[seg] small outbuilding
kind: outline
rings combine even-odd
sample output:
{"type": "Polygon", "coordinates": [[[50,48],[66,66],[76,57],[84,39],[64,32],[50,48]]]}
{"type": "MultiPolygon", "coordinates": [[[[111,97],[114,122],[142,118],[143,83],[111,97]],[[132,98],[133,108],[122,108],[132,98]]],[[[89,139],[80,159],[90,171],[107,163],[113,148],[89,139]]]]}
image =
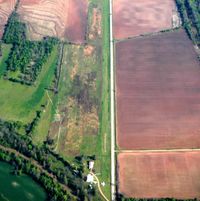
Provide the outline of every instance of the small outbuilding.
{"type": "Polygon", "coordinates": [[[94,161],[90,161],[89,164],[89,170],[93,170],[94,166],[94,161]]]}
{"type": "Polygon", "coordinates": [[[86,182],[89,183],[93,183],[94,182],[94,178],[92,174],[88,174],[87,177],[87,178],[86,182]]]}

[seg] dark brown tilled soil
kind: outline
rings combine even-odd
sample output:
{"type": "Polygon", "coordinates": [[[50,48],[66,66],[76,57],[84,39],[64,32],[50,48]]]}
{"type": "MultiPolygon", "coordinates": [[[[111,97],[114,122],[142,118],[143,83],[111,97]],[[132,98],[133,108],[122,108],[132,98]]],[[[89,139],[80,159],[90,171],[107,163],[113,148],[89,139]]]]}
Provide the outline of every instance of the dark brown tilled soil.
{"type": "Polygon", "coordinates": [[[117,122],[117,140],[118,144],[121,149],[159,149],[182,148],[191,148],[200,147],[200,65],[191,42],[183,30],[167,33],[160,35],[116,43],[116,78],[117,122]]]}

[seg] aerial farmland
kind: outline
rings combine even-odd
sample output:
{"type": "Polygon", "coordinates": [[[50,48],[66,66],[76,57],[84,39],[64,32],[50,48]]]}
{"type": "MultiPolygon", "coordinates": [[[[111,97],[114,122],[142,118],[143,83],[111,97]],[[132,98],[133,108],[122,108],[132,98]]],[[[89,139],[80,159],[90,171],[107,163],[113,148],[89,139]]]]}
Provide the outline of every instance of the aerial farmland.
{"type": "Polygon", "coordinates": [[[200,200],[200,10],[200,0],[0,0],[0,201],[136,201],[180,201],[184,200],[195,201],[200,200]]]}
{"type": "MultiPolygon", "coordinates": [[[[110,199],[110,151],[109,80],[109,48],[108,44],[109,28],[108,18],[109,4],[107,0],[100,1],[92,0],[23,0],[13,1],[0,1],[0,97],[0,160],[11,165],[7,167],[9,172],[12,166],[17,175],[27,176],[36,185],[36,189],[30,188],[21,197],[27,196],[27,200],[57,200],[61,201],[70,200],[100,200],[104,197],[110,199]],[[88,168],[88,162],[94,164],[92,168],[88,168]],[[94,180],[87,182],[88,175],[94,180]],[[41,199],[40,194],[47,198],[41,199]]],[[[3,189],[0,184],[0,199],[15,201],[14,195],[16,189],[6,190],[7,183],[3,189]]],[[[25,189],[29,186],[24,183],[25,189]]]]}
{"type": "Polygon", "coordinates": [[[113,0],[113,19],[114,37],[117,39],[123,39],[144,34],[150,33],[172,28],[175,24],[174,25],[174,21],[177,15],[176,11],[175,2],[172,0],[168,0],[164,1],[160,0],[141,0],[139,1],[133,0],[129,2],[128,0],[113,0]]]}
{"type": "Polygon", "coordinates": [[[152,36],[119,42],[116,45],[116,71],[117,103],[118,112],[117,121],[117,139],[120,149],[151,149],[196,148],[200,147],[199,128],[199,96],[200,82],[199,78],[200,74],[199,63],[194,49],[191,42],[183,30],[179,30],[162,34],[156,36],[152,36]]]}
{"type": "Polygon", "coordinates": [[[200,131],[199,120],[200,112],[199,110],[200,86],[199,40],[198,29],[196,25],[192,23],[192,27],[185,26],[186,20],[198,19],[189,13],[197,11],[198,2],[188,0],[180,1],[166,0],[168,1],[153,0],[147,1],[143,0],[139,1],[132,0],[130,4],[125,0],[113,0],[113,21],[115,78],[116,136],[117,170],[117,193],[126,199],[130,198],[147,199],[160,199],[164,198],[183,199],[189,199],[200,198],[200,185],[198,178],[200,174],[199,165],[200,131]]]}
{"type": "Polygon", "coordinates": [[[48,0],[42,1],[44,0],[35,0],[31,1],[27,0],[20,0],[17,12],[19,13],[21,20],[27,24],[28,35],[30,39],[40,39],[47,35],[58,37],[72,42],[81,43],[85,41],[85,39],[87,28],[88,1],[86,0],[79,1],[73,0],[63,0],[59,1],[55,0],[48,1],[48,0]]]}
{"type": "Polygon", "coordinates": [[[199,197],[199,193],[200,183],[198,179],[200,175],[200,157],[199,152],[172,152],[168,152],[158,153],[129,153],[131,154],[123,153],[119,154],[118,161],[119,159],[119,178],[121,181],[119,187],[120,192],[124,194],[126,197],[145,198],[166,198],[166,197],[182,199],[199,197]]]}

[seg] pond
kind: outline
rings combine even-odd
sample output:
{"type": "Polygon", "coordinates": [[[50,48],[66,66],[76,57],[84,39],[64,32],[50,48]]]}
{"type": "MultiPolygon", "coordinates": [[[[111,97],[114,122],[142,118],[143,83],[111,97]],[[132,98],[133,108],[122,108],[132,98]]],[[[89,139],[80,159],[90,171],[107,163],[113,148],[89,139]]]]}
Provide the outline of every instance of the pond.
{"type": "Polygon", "coordinates": [[[28,176],[26,175],[17,176],[12,174],[11,173],[13,169],[9,164],[2,162],[0,162],[0,201],[45,201],[46,199],[46,194],[43,188],[28,176]]]}

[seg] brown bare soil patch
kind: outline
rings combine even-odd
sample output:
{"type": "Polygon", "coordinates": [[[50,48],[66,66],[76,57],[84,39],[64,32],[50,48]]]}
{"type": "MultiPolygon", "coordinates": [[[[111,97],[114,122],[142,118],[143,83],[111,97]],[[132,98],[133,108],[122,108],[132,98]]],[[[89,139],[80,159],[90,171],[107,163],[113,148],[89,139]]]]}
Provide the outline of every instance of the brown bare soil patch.
{"type": "Polygon", "coordinates": [[[16,2],[18,1],[16,0],[0,0],[0,38],[2,38],[4,31],[5,26],[7,23],[7,19],[8,21],[9,15],[13,12],[16,2]]]}
{"type": "Polygon", "coordinates": [[[93,8],[92,18],[92,22],[89,35],[89,39],[91,40],[96,39],[96,38],[101,36],[102,30],[101,24],[102,20],[102,18],[101,11],[96,8],[93,8]]]}
{"type": "Polygon", "coordinates": [[[85,45],[84,51],[84,55],[87,56],[91,56],[93,53],[95,48],[93,48],[95,47],[91,45],[87,45],[86,47],[85,45]]]}
{"type": "Polygon", "coordinates": [[[123,149],[157,149],[180,148],[198,148],[200,145],[200,126],[199,122],[200,110],[200,67],[198,59],[192,44],[183,30],[179,31],[159,35],[120,42],[116,44],[116,71],[116,81],[117,91],[116,95],[117,103],[117,139],[119,147],[123,149]]]}
{"type": "Polygon", "coordinates": [[[27,24],[29,37],[32,39],[40,39],[45,36],[55,36],[64,39],[68,40],[71,42],[80,43],[84,42],[87,23],[87,18],[88,0],[31,0],[33,1],[25,0],[21,0],[19,5],[18,12],[20,15],[22,20],[27,24]]]}
{"type": "Polygon", "coordinates": [[[80,43],[85,41],[87,24],[87,19],[88,5],[88,1],[86,0],[71,0],[69,5],[68,16],[67,27],[65,30],[65,37],[71,41],[77,42],[80,43]]]}
{"type": "Polygon", "coordinates": [[[175,9],[175,5],[174,0],[132,0],[114,0],[113,12],[114,18],[113,16],[114,36],[115,38],[120,39],[138,35],[150,32],[158,31],[172,27],[172,23],[173,11],[175,9]]]}
{"type": "Polygon", "coordinates": [[[165,198],[167,197],[181,199],[185,199],[200,198],[200,152],[185,152],[179,153],[174,152],[170,153],[133,153],[127,154],[123,153],[118,155],[118,165],[119,187],[119,191],[127,197],[142,198],[165,198]]]}
{"type": "Polygon", "coordinates": [[[74,78],[76,74],[77,76],[78,67],[78,66],[79,65],[75,64],[72,70],[70,76],[72,81],[74,78]]]}

